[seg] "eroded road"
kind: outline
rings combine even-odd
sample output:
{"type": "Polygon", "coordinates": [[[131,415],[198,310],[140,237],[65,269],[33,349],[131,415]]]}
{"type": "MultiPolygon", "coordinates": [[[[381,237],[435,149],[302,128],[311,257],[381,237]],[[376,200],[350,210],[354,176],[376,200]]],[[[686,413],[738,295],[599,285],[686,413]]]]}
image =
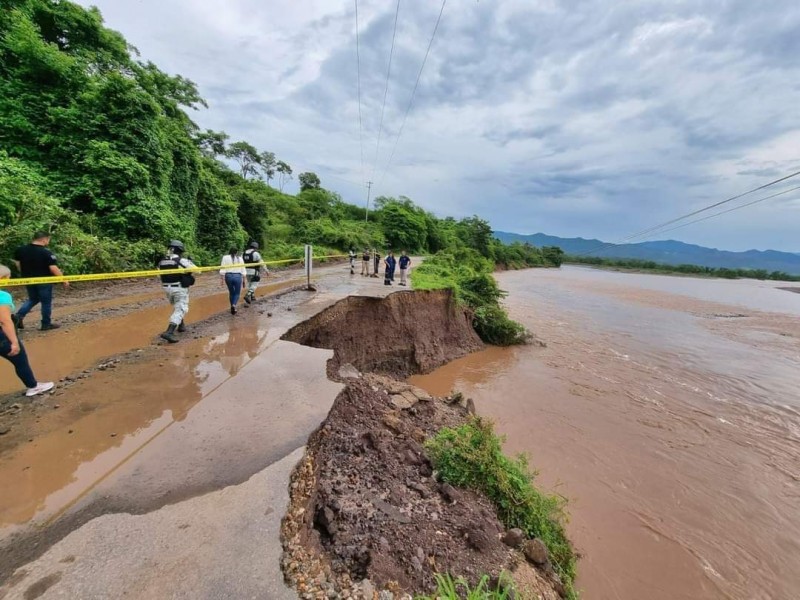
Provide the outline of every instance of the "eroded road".
{"type": "Polygon", "coordinates": [[[169,312],[156,285],[108,288],[126,295],[108,299],[108,290],[67,303],[59,312],[66,327],[51,334],[27,333],[26,344],[42,377],[67,378],[53,394],[26,406],[25,400],[6,394],[16,383],[3,370],[4,423],[12,429],[0,439],[0,598],[76,597],[89,598],[122,597],[294,597],[283,587],[279,570],[278,524],[282,515],[289,472],[309,434],[324,418],[340,387],[325,377],[325,362],[332,353],[279,340],[285,330],[345,296],[355,294],[383,295],[395,289],[383,287],[382,280],[351,276],[342,264],[317,269],[315,292],[294,289],[302,282],[297,273],[286,272],[261,287],[259,303],[233,317],[226,312],[227,296],[212,277],[197,286],[188,320],[190,329],[181,343],[168,346],[156,341],[169,312]],[[11,411],[10,402],[22,407],[11,411]]]}

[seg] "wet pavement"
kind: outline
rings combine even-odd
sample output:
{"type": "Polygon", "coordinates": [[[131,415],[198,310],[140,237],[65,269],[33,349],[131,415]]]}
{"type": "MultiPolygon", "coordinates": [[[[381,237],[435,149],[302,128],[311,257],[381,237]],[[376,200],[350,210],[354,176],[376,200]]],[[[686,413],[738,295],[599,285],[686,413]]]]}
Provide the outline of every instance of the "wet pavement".
{"type": "MultiPolygon", "coordinates": [[[[110,369],[99,371],[42,400],[42,408],[28,425],[30,441],[20,443],[0,453],[0,479],[4,492],[0,500],[0,579],[75,529],[94,528],[97,515],[124,511],[138,514],[178,507],[230,485],[237,488],[304,444],[309,434],[324,418],[340,387],[325,377],[325,363],[332,353],[279,340],[287,329],[349,294],[383,295],[397,288],[385,288],[380,280],[351,276],[344,265],[318,268],[315,279],[319,292],[298,291],[265,300],[235,316],[217,314],[207,323],[198,323],[179,345],[153,345],[153,339],[162,328],[169,308],[153,307],[74,328],[30,341],[31,353],[62,342],[71,349],[52,368],[68,375],[111,354],[144,347],[142,359],[121,362],[110,369]]],[[[191,323],[227,309],[225,294],[204,296],[191,303],[191,323]]],[[[0,587],[0,597],[21,597],[31,580],[25,577],[25,586],[0,587]]],[[[261,295],[290,288],[298,283],[291,279],[271,287],[262,285],[261,295]]],[[[66,593],[63,583],[53,585],[49,593],[66,593]]],[[[98,551],[89,546],[82,551],[85,560],[98,551]]]]}

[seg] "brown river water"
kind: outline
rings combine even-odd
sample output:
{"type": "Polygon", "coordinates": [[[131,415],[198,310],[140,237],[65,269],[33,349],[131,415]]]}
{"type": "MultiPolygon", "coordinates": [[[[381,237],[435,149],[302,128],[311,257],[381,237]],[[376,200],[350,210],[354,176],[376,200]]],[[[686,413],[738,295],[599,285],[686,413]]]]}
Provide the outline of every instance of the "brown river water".
{"type": "Polygon", "coordinates": [[[525,452],[538,472],[537,484],[568,499],[568,532],[581,555],[578,585],[586,599],[657,600],[698,599],[797,600],[800,590],[800,295],[783,291],[771,282],[715,280],[607,272],[566,266],[560,270],[529,270],[499,274],[498,281],[509,294],[506,303],[512,316],[527,325],[548,347],[492,348],[457,361],[413,382],[439,395],[456,388],[474,399],[479,413],[494,419],[510,453],[525,452]]]}

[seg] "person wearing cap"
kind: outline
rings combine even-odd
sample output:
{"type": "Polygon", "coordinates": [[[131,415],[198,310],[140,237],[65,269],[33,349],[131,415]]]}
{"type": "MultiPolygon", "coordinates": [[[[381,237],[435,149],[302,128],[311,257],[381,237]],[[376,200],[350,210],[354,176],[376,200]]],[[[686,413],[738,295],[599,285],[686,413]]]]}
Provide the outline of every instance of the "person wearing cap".
{"type": "Polygon", "coordinates": [[[158,263],[157,268],[165,273],[160,276],[161,284],[166,294],[168,300],[173,307],[173,311],[166,331],[159,336],[170,343],[175,343],[180,340],[174,335],[176,331],[181,332],[185,331],[184,319],[189,309],[189,287],[195,283],[193,274],[180,270],[195,267],[191,260],[181,257],[185,249],[183,242],[176,240],[171,240],[166,254],[158,263]]]}
{"type": "Polygon", "coordinates": [[[362,265],[361,276],[369,276],[370,266],[369,268],[370,262],[370,253],[369,249],[365,248],[362,255],[362,265]]]}
{"type": "MultiPolygon", "coordinates": [[[[17,376],[27,388],[26,397],[32,397],[54,389],[54,382],[38,382],[30,366],[25,348],[18,336],[13,318],[15,308],[12,296],[4,290],[0,290],[0,355],[13,365],[17,376]]],[[[0,264],[0,286],[2,281],[10,278],[11,273],[9,267],[0,264]]]]}
{"type": "MultiPolygon", "coordinates": [[[[243,254],[243,258],[245,265],[254,265],[252,266],[246,266],[247,291],[244,297],[246,305],[250,305],[255,299],[255,292],[261,277],[261,272],[262,266],[258,264],[263,261],[262,257],[259,252],[259,244],[252,240],[243,254]]],[[[269,269],[265,266],[263,266],[265,274],[269,275],[269,269]]]]}

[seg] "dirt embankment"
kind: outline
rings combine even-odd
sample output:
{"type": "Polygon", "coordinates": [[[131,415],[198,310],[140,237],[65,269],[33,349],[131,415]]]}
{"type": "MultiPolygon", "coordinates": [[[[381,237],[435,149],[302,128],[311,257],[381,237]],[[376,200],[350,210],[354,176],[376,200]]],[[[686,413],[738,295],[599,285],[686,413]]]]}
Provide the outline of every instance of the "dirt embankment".
{"type": "Polygon", "coordinates": [[[346,383],[326,419],[308,441],[306,455],[291,478],[290,505],[282,527],[284,554],[282,565],[287,581],[305,599],[330,598],[406,598],[435,590],[435,573],[463,576],[474,585],[485,575],[492,577],[496,587],[503,572],[513,573],[518,598],[558,599],[554,582],[548,581],[546,556],[537,571],[517,549],[525,541],[505,532],[490,501],[482,495],[437,481],[423,442],[444,426],[457,426],[469,419],[469,410],[454,399],[437,399],[401,380],[369,371],[407,375],[429,370],[482,346],[465,315],[447,292],[401,292],[382,299],[348,298],[287,333],[285,339],[335,350],[328,372],[346,383]]]}
{"type": "Polygon", "coordinates": [[[385,298],[354,296],[348,297],[288,331],[282,339],[313,347],[334,350],[334,356],[329,365],[329,374],[335,378],[341,365],[350,364],[361,371],[384,373],[399,377],[428,372],[445,363],[484,347],[471,325],[469,317],[463,309],[457,306],[448,290],[432,291],[406,291],[393,293],[385,298]]]}

